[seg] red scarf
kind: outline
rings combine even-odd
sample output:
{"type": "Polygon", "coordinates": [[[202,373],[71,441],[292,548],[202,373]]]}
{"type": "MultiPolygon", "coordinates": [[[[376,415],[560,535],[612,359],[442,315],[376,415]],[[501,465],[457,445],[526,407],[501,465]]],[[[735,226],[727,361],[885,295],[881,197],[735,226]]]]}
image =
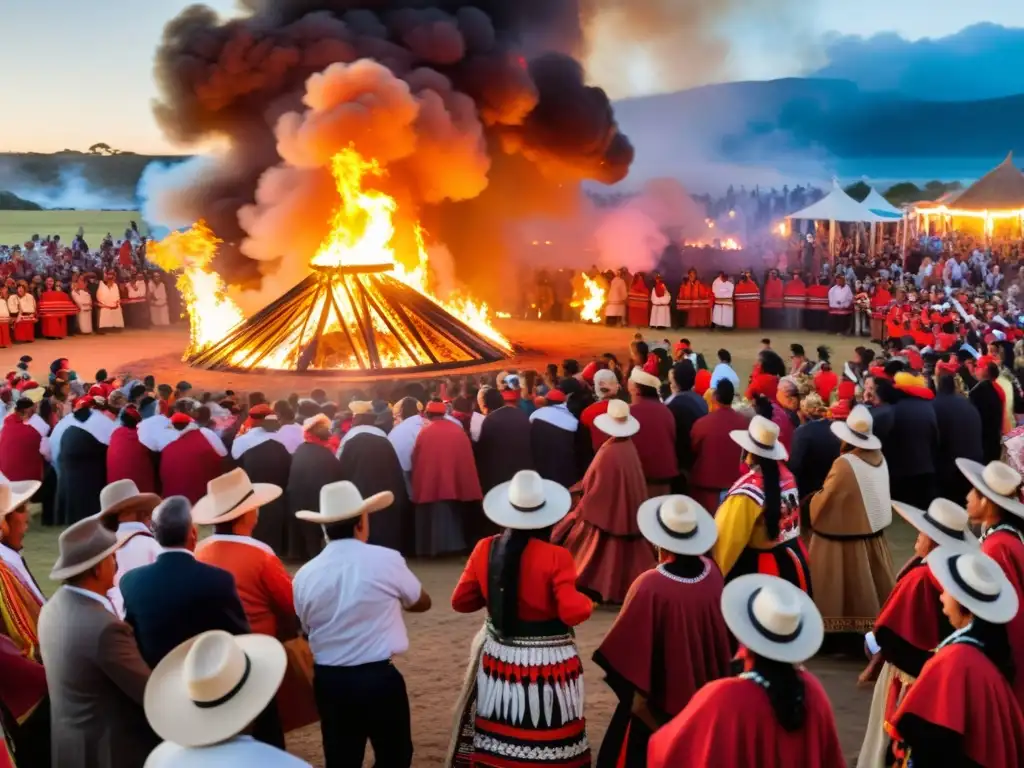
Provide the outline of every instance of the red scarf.
{"type": "Polygon", "coordinates": [[[320,438],[312,432],[307,431],[303,433],[304,442],[319,445],[326,448],[331,449],[331,437],[325,440],[320,438]]]}
{"type": "Polygon", "coordinates": [[[661,297],[665,295],[665,286],[663,281],[660,278],[655,281],[654,289],[657,296],[661,297]]]}

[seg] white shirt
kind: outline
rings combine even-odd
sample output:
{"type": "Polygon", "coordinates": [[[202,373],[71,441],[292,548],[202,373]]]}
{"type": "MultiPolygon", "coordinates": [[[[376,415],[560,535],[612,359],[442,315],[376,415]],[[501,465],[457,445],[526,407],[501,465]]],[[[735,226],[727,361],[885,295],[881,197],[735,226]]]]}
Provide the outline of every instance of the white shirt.
{"type": "Polygon", "coordinates": [[[137,433],[140,443],[152,451],[160,451],[161,433],[171,429],[170,418],[161,414],[156,414],[148,418],[142,420],[137,427],[137,433]]]}
{"type": "Polygon", "coordinates": [[[5,544],[0,543],[0,559],[12,569],[24,586],[38,598],[41,603],[45,603],[45,598],[35,583],[23,559],[20,554],[5,544]]]}
{"type": "Polygon", "coordinates": [[[156,541],[145,524],[132,521],[120,523],[117,530],[119,538],[134,534],[115,554],[117,565],[113,587],[106,593],[119,618],[124,618],[123,598],[118,585],[123,575],[133,569],[153,563],[164,550],[156,541]]]}
{"type": "Polygon", "coordinates": [[[712,389],[716,388],[718,383],[723,380],[729,380],[733,384],[735,389],[738,390],[740,386],[740,381],[738,375],[731,366],[725,363],[720,363],[713,369],[710,385],[712,389]]]}
{"type": "Polygon", "coordinates": [[[473,442],[477,442],[479,440],[485,416],[484,414],[475,411],[471,414],[470,423],[470,435],[473,442]]]}
{"type": "Polygon", "coordinates": [[[838,286],[840,285],[834,285],[829,289],[828,296],[829,307],[835,309],[845,309],[851,307],[853,303],[853,293],[848,285],[838,286]]]}
{"type": "Polygon", "coordinates": [[[276,433],[272,433],[272,438],[284,445],[290,454],[294,454],[304,441],[304,432],[303,427],[299,424],[294,423],[282,425],[276,433]]]}
{"type": "Polygon", "coordinates": [[[412,472],[412,455],[417,437],[425,422],[422,416],[417,414],[402,421],[393,428],[387,437],[394,447],[404,472],[412,472]]]}
{"type": "Polygon", "coordinates": [[[111,613],[112,615],[117,616],[117,613],[107,597],[91,591],[74,586],[65,584],[62,588],[73,592],[88,598],[94,600],[104,607],[104,609],[111,613]]]}
{"type": "Polygon", "coordinates": [[[257,768],[298,768],[303,767],[312,768],[310,764],[293,755],[271,746],[254,740],[251,736],[237,736],[227,741],[202,748],[188,748],[169,742],[164,742],[151,752],[144,764],[144,768],[257,768]]]}
{"type": "Polygon", "coordinates": [[[422,586],[399,553],[391,549],[372,545],[353,539],[330,541],[320,554],[301,568],[294,578],[293,587],[296,613],[307,636],[316,664],[328,666],[353,666],[387,660],[408,650],[409,642],[402,614],[403,605],[413,605],[422,595],[422,586]]]}

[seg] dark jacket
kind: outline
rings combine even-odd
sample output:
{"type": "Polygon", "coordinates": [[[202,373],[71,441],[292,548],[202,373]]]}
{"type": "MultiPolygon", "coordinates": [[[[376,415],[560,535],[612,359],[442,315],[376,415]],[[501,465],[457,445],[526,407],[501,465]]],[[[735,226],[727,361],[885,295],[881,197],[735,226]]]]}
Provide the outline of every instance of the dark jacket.
{"type": "Polygon", "coordinates": [[[875,411],[874,434],[880,438],[883,444],[883,453],[888,466],[891,478],[907,478],[935,474],[939,448],[939,436],[937,420],[930,400],[903,394],[896,403],[875,411]]]}
{"type": "Polygon", "coordinates": [[[123,574],[119,584],[124,601],[126,622],[133,628],[141,654],[152,669],[172,650],[186,640],[206,631],[218,629],[237,635],[249,633],[250,628],[238,595],[234,578],[228,571],[197,561],[189,552],[163,552],[153,564],[136,568],[123,574]]]}
{"type": "Polygon", "coordinates": [[[689,471],[692,467],[695,458],[691,447],[691,430],[695,422],[704,416],[708,415],[708,406],[705,400],[691,390],[684,392],[680,392],[669,399],[666,404],[674,417],[676,426],[675,435],[676,457],[680,471],[689,471]]]}
{"type": "Polygon", "coordinates": [[[1001,442],[1004,411],[1002,401],[996,389],[996,385],[989,381],[982,380],[970,390],[969,397],[970,402],[980,417],[983,464],[999,460],[1001,456],[1002,446],[1001,442]]]}
{"type": "Polygon", "coordinates": [[[941,496],[964,506],[971,486],[955,464],[955,459],[964,458],[979,462],[986,462],[983,450],[983,431],[982,420],[977,410],[968,399],[956,394],[939,394],[932,402],[939,428],[939,449],[937,469],[938,490],[941,496]]]}
{"type": "Polygon", "coordinates": [[[534,469],[531,441],[531,425],[529,415],[521,408],[505,406],[487,414],[482,423],[479,438],[474,447],[477,467],[482,489],[485,494],[497,485],[511,480],[518,471],[534,469]]]}
{"type": "Polygon", "coordinates": [[[819,419],[807,422],[796,429],[793,436],[788,467],[796,479],[799,495],[801,499],[821,489],[834,461],[840,456],[841,441],[831,432],[831,422],[827,419],[819,419]]]}

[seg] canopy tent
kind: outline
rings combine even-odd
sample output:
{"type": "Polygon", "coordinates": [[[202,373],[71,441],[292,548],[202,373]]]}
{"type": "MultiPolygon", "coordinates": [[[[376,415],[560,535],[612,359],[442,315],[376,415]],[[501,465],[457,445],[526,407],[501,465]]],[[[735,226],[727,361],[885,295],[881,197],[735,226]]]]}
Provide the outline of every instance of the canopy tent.
{"type": "Polygon", "coordinates": [[[813,220],[849,223],[866,223],[891,221],[891,218],[874,213],[865,206],[852,198],[840,187],[838,181],[834,179],[832,189],[824,198],[802,210],[786,217],[790,219],[805,220],[813,220]]]}
{"type": "Polygon", "coordinates": [[[868,195],[862,203],[870,211],[891,221],[895,221],[903,218],[903,212],[891,204],[876,190],[872,186],[868,195]]]}

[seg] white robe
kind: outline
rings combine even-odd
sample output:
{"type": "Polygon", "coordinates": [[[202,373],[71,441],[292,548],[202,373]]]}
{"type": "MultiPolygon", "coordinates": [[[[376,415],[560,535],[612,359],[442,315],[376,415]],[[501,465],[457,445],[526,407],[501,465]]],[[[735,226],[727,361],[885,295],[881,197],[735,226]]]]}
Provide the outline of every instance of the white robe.
{"type": "Polygon", "coordinates": [[[672,300],[672,295],[666,287],[663,296],[658,297],[656,293],[656,288],[652,289],[651,294],[651,299],[652,307],[650,321],[651,328],[671,328],[671,311],[670,307],[672,300]]]}
{"type": "Polygon", "coordinates": [[[712,317],[713,324],[720,327],[734,327],[734,311],[733,298],[735,287],[730,281],[716,278],[712,285],[712,291],[714,298],[714,303],[712,317]]]}
{"type": "Polygon", "coordinates": [[[124,328],[124,321],[119,289],[116,283],[110,286],[102,282],[97,288],[96,300],[100,307],[98,325],[99,329],[110,328],[124,328]]]}
{"type": "Polygon", "coordinates": [[[628,289],[624,280],[620,276],[615,276],[611,281],[604,311],[605,317],[625,317],[626,311],[626,304],[628,293],[628,289]]]}
{"type": "Polygon", "coordinates": [[[36,315],[36,301],[33,295],[26,293],[25,295],[18,298],[20,313],[27,317],[36,315]]]}
{"type": "Polygon", "coordinates": [[[18,297],[17,295],[10,295],[6,302],[10,317],[16,318],[20,312],[20,307],[18,297]]]}
{"type": "Polygon", "coordinates": [[[150,313],[151,323],[155,326],[169,326],[169,313],[166,286],[161,282],[150,281],[148,285],[150,297],[150,313]]]}
{"type": "Polygon", "coordinates": [[[71,294],[72,299],[79,309],[77,316],[78,328],[78,332],[82,334],[91,334],[93,330],[92,305],[92,297],[88,290],[82,289],[74,289],[71,294]]]}

